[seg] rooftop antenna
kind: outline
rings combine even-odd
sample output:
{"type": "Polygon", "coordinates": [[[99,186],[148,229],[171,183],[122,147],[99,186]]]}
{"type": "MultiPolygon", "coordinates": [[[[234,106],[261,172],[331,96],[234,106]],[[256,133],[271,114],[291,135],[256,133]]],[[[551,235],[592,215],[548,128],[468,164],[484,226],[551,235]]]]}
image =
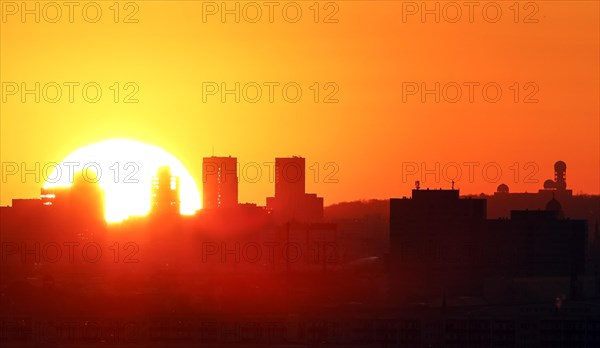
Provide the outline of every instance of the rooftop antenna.
{"type": "Polygon", "coordinates": [[[451,187],[453,191],[454,189],[454,180],[452,180],[451,185],[452,183],[452,187],[451,187]]]}

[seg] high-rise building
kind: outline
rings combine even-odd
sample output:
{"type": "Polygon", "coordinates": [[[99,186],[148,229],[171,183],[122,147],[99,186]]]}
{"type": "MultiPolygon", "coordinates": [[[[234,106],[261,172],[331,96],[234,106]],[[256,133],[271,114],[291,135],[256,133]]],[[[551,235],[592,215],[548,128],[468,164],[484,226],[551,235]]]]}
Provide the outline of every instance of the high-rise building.
{"type": "Polygon", "coordinates": [[[171,167],[165,166],[158,168],[157,175],[152,180],[151,211],[154,214],[178,214],[180,211],[180,186],[179,177],[172,176],[170,168],[171,167]]]}
{"type": "Polygon", "coordinates": [[[479,234],[486,217],[486,201],[479,199],[460,199],[458,190],[424,190],[414,189],[412,193],[412,199],[390,199],[390,233],[391,267],[402,283],[399,287],[410,295],[439,295],[446,292],[450,295],[454,293],[469,294],[475,289],[476,270],[472,266],[476,260],[479,234]]]}
{"type": "Polygon", "coordinates": [[[234,157],[219,157],[213,156],[203,158],[203,208],[208,209],[225,207],[229,208],[238,206],[238,190],[237,159],[234,157]]]}
{"type": "Polygon", "coordinates": [[[305,222],[320,222],[323,217],[323,198],[319,197],[315,194],[309,194],[305,193],[305,158],[295,156],[287,158],[276,158],[275,169],[275,197],[267,197],[267,209],[271,210],[276,221],[285,222],[293,220],[305,222]]]}
{"type": "Polygon", "coordinates": [[[276,158],[275,165],[275,196],[283,198],[292,198],[301,196],[305,194],[305,158],[295,156],[288,158],[276,158]]]}
{"type": "Polygon", "coordinates": [[[561,204],[554,198],[548,201],[544,210],[512,210],[509,219],[486,219],[487,201],[483,199],[461,198],[458,190],[417,190],[412,191],[412,199],[390,199],[390,269],[396,290],[409,298],[427,298],[448,296],[481,295],[486,282],[499,278],[540,277],[571,277],[575,282],[584,269],[587,224],[585,220],[564,219],[561,204]]]}

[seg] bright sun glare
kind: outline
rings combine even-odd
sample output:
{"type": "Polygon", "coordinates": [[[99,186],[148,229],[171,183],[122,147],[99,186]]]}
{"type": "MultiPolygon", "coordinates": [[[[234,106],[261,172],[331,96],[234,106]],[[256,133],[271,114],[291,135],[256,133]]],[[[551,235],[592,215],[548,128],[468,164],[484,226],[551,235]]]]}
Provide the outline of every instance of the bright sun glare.
{"type": "Polygon", "coordinates": [[[45,183],[44,188],[72,186],[72,178],[68,175],[72,167],[74,172],[85,170],[90,181],[94,181],[94,174],[99,173],[98,183],[105,193],[105,216],[107,222],[119,222],[131,216],[138,216],[145,215],[150,211],[151,188],[152,177],[156,175],[158,168],[162,166],[170,166],[172,175],[180,176],[180,213],[187,215],[192,214],[201,207],[200,195],[195,182],[193,178],[179,160],[161,148],[130,140],[108,140],[80,148],[69,155],[55,168],[45,183]]]}

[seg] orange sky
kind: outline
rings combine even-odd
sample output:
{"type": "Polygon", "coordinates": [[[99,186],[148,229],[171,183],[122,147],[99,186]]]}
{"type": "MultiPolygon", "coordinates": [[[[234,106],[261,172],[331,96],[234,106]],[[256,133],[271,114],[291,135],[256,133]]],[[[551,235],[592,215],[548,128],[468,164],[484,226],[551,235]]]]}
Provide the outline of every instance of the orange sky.
{"type": "MultiPolygon", "coordinates": [[[[307,167],[317,164],[321,169],[315,183],[315,171],[307,168],[307,190],[325,197],[326,204],[349,200],[409,195],[415,180],[421,179],[423,187],[450,187],[443,177],[454,177],[450,163],[459,163],[463,176],[456,183],[463,193],[492,192],[503,181],[514,191],[536,191],[552,174],[552,165],[557,159],[567,162],[567,184],[576,192],[600,194],[599,95],[599,4],[595,1],[552,1],[520,2],[518,15],[513,1],[477,2],[471,17],[463,2],[427,2],[430,10],[438,3],[441,23],[435,23],[435,13],[421,18],[420,1],[320,1],[318,17],[313,1],[275,2],[271,19],[267,2],[240,2],[240,23],[236,23],[234,14],[221,18],[221,2],[161,1],[119,2],[119,13],[115,14],[114,1],[98,1],[82,10],[86,2],[77,3],[70,21],[68,8],[60,1],[61,17],[48,2],[27,1],[28,9],[40,5],[40,24],[32,13],[22,18],[21,2],[1,1],[0,36],[0,78],[2,85],[0,152],[2,162],[56,163],[81,146],[112,138],[129,138],[162,147],[182,161],[201,187],[202,156],[235,155],[243,167],[261,163],[264,176],[257,182],[241,177],[239,201],[263,204],[274,188],[263,164],[277,157],[299,155],[306,157],[307,167]],[[203,95],[203,82],[234,88],[236,82],[248,87],[238,104],[230,94],[223,104],[221,94],[203,95]],[[433,95],[403,95],[403,85],[433,88],[436,82],[446,87],[437,104],[433,95]],[[402,172],[414,163],[425,163],[429,170],[440,164],[440,179],[402,172]],[[36,82],[48,88],[38,104],[32,95],[11,94],[10,88],[16,85],[33,89],[36,82]],[[89,82],[99,84],[103,96],[94,104],[83,99],[81,87],[89,82]],[[301,86],[302,98],[296,103],[283,98],[281,87],[290,82],[301,86]],[[503,95],[495,104],[493,88],[483,98],[482,85],[500,86],[503,95]],[[136,103],[122,103],[132,89],[123,88],[130,81],[137,86],[136,103]],[[482,168],[487,164],[491,176],[498,165],[503,171],[499,179],[485,177],[482,168]],[[335,162],[337,183],[325,180],[334,167],[323,168],[327,162],[335,162]],[[256,91],[250,82],[262,86],[262,96],[257,103],[249,103],[256,91]],[[55,104],[47,101],[55,96],[54,83],[61,85],[62,96],[55,104]],[[265,83],[278,83],[271,104],[265,83]],[[467,161],[479,163],[469,181],[467,161]],[[337,85],[336,103],[323,103],[337,85]],[[110,87],[116,82],[121,85],[117,103],[110,87]],[[78,82],[70,102],[66,83],[78,82]],[[456,85],[461,86],[462,95],[456,103],[446,101],[455,97],[456,85]],[[472,104],[469,100],[469,82],[475,83],[472,104]],[[253,23],[256,13],[255,3],[261,8],[262,17],[253,23]],[[318,103],[314,99],[314,82],[319,83],[318,103]],[[93,24],[96,9],[101,8],[102,16],[93,24]],[[534,91],[535,103],[523,102],[534,91]],[[303,14],[292,24],[297,7],[303,14]],[[124,23],[131,12],[136,23],[124,23]],[[515,179],[514,162],[521,168],[515,179]],[[496,9],[503,11],[493,24],[496,9]],[[520,92],[515,103],[514,84],[520,92]],[[458,19],[455,4],[463,13],[458,19]]],[[[43,183],[11,177],[1,183],[0,205],[8,205],[13,198],[36,197],[43,183]]],[[[227,1],[230,10],[237,2],[227,1]]]]}

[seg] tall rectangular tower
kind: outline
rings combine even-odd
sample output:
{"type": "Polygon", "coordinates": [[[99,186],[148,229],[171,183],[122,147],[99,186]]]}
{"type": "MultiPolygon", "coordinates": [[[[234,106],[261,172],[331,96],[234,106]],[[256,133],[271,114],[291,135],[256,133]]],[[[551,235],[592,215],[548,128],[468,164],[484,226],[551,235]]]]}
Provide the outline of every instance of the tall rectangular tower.
{"type": "Polygon", "coordinates": [[[171,175],[171,170],[167,165],[159,168],[156,176],[152,180],[151,203],[151,211],[155,214],[179,214],[180,210],[180,186],[179,177],[171,175]]]}
{"type": "Polygon", "coordinates": [[[223,207],[235,207],[238,203],[238,187],[237,164],[237,158],[233,157],[220,157],[212,156],[203,158],[203,208],[207,209],[223,207]]]}
{"type": "Polygon", "coordinates": [[[281,222],[287,222],[293,220],[305,222],[320,222],[323,218],[323,198],[319,197],[315,194],[307,194],[305,191],[305,158],[294,156],[285,158],[276,158],[275,165],[275,193],[274,197],[267,197],[267,208],[271,210],[276,221],[281,222]]]}
{"type": "Polygon", "coordinates": [[[281,158],[276,158],[275,165],[275,197],[286,198],[297,198],[305,194],[305,158],[294,156],[295,157],[281,158]]]}

